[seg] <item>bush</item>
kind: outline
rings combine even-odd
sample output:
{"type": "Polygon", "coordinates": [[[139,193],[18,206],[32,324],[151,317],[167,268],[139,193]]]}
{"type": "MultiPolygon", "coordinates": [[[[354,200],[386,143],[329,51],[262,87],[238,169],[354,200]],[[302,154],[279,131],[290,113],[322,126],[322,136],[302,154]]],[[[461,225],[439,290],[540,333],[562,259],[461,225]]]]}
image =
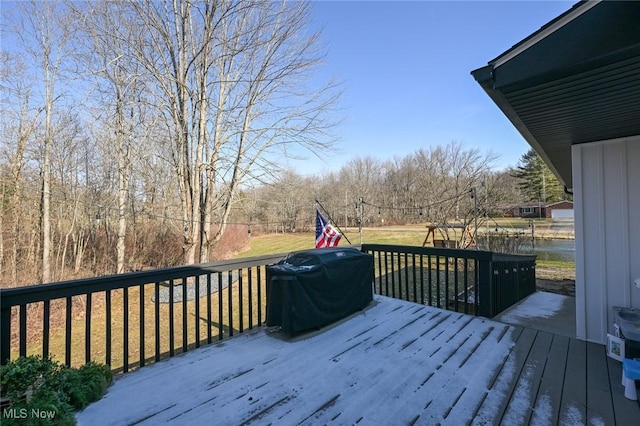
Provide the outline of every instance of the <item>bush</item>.
{"type": "Polygon", "coordinates": [[[498,253],[513,254],[527,254],[531,253],[532,247],[532,242],[530,237],[526,235],[522,235],[514,234],[510,235],[507,233],[491,233],[479,237],[479,247],[480,249],[498,253]]]}
{"type": "Polygon", "coordinates": [[[77,369],[64,366],[50,359],[37,356],[19,358],[0,368],[1,393],[3,398],[2,417],[2,425],[18,424],[23,425],[75,425],[74,411],[84,408],[88,404],[99,399],[104,393],[112,380],[112,374],[107,366],[97,364],[92,362],[77,369]]]}

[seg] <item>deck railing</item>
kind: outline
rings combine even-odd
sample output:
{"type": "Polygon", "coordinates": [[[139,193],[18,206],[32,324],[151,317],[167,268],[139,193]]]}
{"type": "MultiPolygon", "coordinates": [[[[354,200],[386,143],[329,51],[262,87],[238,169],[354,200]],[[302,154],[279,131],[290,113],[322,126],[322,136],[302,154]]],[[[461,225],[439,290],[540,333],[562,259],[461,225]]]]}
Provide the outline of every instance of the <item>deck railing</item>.
{"type": "MultiPolygon", "coordinates": [[[[117,372],[125,372],[240,333],[264,323],[266,316],[266,266],[285,258],[287,254],[273,255],[92,278],[0,290],[0,360],[4,364],[10,359],[31,354],[50,356],[68,365],[80,365],[90,361],[105,363],[117,372]]],[[[374,255],[374,290],[378,294],[477,315],[491,317],[535,290],[535,256],[509,256],[472,250],[365,244],[360,249],[374,255]]]]}
{"type": "Polygon", "coordinates": [[[376,293],[383,295],[437,307],[491,318],[535,291],[535,256],[527,255],[508,255],[484,251],[425,247],[370,244],[363,244],[362,251],[374,254],[375,280],[374,284],[376,293]]]}
{"type": "Polygon", "coordinates": [[[0,360],[4,364],[8,359],[31,354],[50,355],[67,365],[81,365],[90,361],[105,363],[114,370],[124,372],[233,335],[262,324],[266,316],[265,305],[266,265],[275,263],[284,258],[286,253],[257,257],[83,279],[47,284],[0,290],[0,360]]]}

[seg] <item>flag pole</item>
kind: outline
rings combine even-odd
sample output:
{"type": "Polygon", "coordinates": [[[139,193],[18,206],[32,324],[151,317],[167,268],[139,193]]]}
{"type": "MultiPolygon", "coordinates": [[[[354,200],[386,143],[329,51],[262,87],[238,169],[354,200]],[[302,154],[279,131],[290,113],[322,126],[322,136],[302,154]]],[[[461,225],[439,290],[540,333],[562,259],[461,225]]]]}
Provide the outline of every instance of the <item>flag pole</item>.
{"type": "Polygon", "coordinates": [[[332,218],[328,212],[316,198],[315,200],[316,204],[321,208],[326,215],[329,221],[333,223],[334,225],[342,235],[346,239],[348,243],[352,245],[351,241],[348,238],[345,234],[340,228],[337,224],[332,218]]]}

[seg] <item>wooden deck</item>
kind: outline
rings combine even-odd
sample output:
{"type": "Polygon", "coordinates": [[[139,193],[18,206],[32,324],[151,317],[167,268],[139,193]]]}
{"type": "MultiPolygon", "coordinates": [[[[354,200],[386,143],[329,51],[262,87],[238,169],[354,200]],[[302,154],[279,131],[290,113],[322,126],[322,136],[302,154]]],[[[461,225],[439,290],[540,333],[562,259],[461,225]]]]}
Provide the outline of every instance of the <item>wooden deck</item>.
{"type": "Polygon", "coordinates": [[[538,424],[542,425],[563,424],[640,425],[640,405],[623,397],[620,364],[606,357],[604,346],[576,340],[572,338],[378,296],[370,308],[332,327],[302,338],[288,339],[264,328],[124,375],[117,380],[102,400],[91,405],[77,416],[79,425],[104,424],[284,424],[453,424],[538,424]]]}

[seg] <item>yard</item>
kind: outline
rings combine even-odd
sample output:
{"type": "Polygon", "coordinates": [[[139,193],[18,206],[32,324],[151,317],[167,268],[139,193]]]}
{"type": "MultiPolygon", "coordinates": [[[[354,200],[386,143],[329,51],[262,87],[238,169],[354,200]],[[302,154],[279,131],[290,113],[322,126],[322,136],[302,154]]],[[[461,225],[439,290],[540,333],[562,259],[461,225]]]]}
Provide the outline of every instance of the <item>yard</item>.
{"type": "MultiPolygon", "coordinates": [[[[569,295],[575,295],[575,261],[538,259],[536,270],[537,283],[540,290],[569,295]]],[[[293,234],[269,234],[252,237],[248,249],[238,254],[237,257],[261,256],[265,254],[310,249],[314,247],[314,235],[310,233],[297,233],[293,234]]],[[[427,233],[424,225],[411,225],[380,228],[363,228],[363,242],[383,244],[414,245],[421,246],[427,233]]],[[[521,233],[530,232],[529,220],[518,218],[503,218],[496,219],[498,230],[504,230],[509,229],[521,233]]],[[[540,231],[538,235],[551,235],[553,225],[551,220],[547,219],[534,220],[536,232],[540,231]]],[[[360,237],[357,228],[342,229],[353,244],[360,244],[360,237]]],[[[480,226],[479,235],[483,235],[484,228],[480,226]]],[[[341,245],[347,243],[343,238],[341,245]]]]}

